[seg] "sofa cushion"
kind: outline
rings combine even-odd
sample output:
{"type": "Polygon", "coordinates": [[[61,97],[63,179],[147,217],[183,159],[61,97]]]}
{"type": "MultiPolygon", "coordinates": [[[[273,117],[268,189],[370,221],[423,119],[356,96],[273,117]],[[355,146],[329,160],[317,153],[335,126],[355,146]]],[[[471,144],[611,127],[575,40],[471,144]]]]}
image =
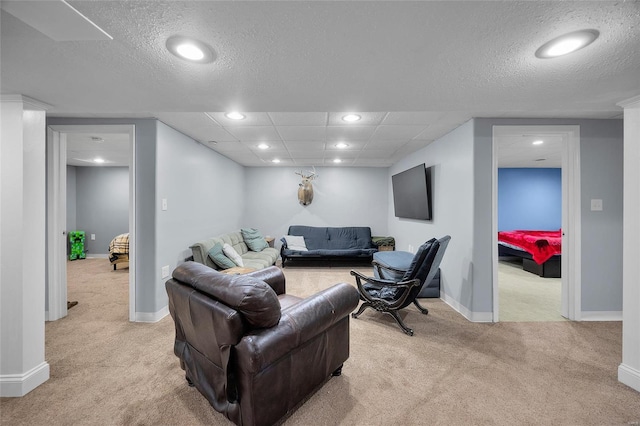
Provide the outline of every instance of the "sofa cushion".
{"type": "Polygon", "coordinates": [[[208,252],[208,257],[219,267],[223,269],[233,268],[237,265],[223,253],[223,247],[220,243],[216,243],[208,252]]]}
{"type": "Polygon", "coordinates": [[[222,249],[225,255],[234,262],[236,266],[242,267],[244,266],[242,258],[234,248],[230,245],[226,243],[225,242],[222,249]]]}
{"type": "Polygon", "coordinates": [[[245,243],[250,250],[255,252],[259,252],[269,246],[264,237],[260,233],[257,229],[253,228],[241,228],[241,234],[245,243]]]}
{"type": "Polygon", "coordinates": [[[267,328],[275,325],[280,321],[281,311],[279,299],[273,289],[263,281],[247,275],[229,275],[220,273],[199,263],[193,262],[185,262],[177,267],[173,272],[173,278],[186,284],[201,292],[209,295],[241,313],[249,325],[258,328],[267,328]]]}

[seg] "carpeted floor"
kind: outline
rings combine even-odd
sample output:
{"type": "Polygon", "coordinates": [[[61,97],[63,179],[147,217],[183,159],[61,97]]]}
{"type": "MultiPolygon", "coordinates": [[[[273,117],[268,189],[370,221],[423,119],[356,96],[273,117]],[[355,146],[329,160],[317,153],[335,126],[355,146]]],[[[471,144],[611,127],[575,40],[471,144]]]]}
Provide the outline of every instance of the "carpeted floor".
{"type": "MultiPolygon", "coordinates": [[[[640,423],[640,394],[617,381],[617,368],[621,360],[621,322],[506,322],[495,324],[470,323],[440,300],[429,299],[424,302],[431,314],[423,316],[413,306],[405,311],[405,322],[416,331],[413,337],[404,335],[391,319],[369,310],[351,324],[351,353],[340,377],[333,378],[285,421],[285,425],[627,425],[640,423]]],[[[228,421],[210,407],[207,401],[193,388],[188,387],[173,351],[173,322],[169,316],[154,324],[128,323],[127,270],[113,271],[106,258],[69,262],[68,298],[79,302],[64,319],[46,324],[46,358],[51,368],[51,379],[23,398],[3,398],[0,402],[0,417],[3,425],[228,425],[228,421]]],[[[288,293],[305,296],[340,281],[352,283],[348,268],[286,267],[288,293]]]]}

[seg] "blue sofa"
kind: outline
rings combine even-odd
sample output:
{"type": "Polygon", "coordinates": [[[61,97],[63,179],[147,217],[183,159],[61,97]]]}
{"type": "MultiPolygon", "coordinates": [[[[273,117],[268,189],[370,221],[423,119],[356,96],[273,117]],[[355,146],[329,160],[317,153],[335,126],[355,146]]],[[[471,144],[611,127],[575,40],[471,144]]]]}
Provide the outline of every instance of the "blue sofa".
{"type": "Polygon", "coordinates": [[[280,239],[283,243],[281,249],[282,267],[285,267],[286,260],[297,259],[312,260],[310,259],[327,260],[340,258],[364,260],[371,260],[373,255],[379,250],[372,242],[370,227],[316,227],[296,225],[291,225],[288,231],[288,236],[303,236],[307,251],[289,249],[285,238],[280,239]]]}

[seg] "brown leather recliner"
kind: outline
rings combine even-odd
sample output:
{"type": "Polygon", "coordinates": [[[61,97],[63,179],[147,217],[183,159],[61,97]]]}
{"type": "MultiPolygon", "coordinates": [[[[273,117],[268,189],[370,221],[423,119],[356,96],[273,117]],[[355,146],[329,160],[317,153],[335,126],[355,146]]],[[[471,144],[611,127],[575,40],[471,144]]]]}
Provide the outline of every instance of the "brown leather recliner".
{"type": "Polygon", "coordinates": [[[285,278],[280,268],[272,267],[244,275],[226,275],[196,262],[186,262],[175,269],[170,280],[166,282],[170,312],[175,322],[176,334],[174,351],[186,373],[186,380],[203,394],[214,408],[238,425],[270,425],[279,421],[320,386],[332,375],[339,375],[343,364],[349,356],[349,314],[357,306],[359,298],[357,290],[349,284],[341,283],[305,299],[285,294],[285,278]]]}

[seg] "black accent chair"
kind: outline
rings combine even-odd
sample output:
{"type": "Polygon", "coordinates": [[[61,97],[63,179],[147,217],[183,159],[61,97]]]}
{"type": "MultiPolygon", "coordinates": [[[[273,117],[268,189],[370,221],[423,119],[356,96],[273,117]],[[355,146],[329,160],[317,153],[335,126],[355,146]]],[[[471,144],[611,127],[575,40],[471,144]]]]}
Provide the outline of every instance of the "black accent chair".
{"type": "Polygon", "coordinates": [[[354,270],[350,273],[355,277],[360,297],[363,302],[357,312],[352,314],[352,318],[356,318],[367,308],[372,308],[377,311],[391,315],[405,333],[412,336],[414,331],[405,325],[397,312],[413,303],[422,314],[428,314],[428,309],[420,305],[416,298],[424,285],[432,280],[439,267],[451,237],[447,235],[439,240],[433,238],[419,247],[408,270],[402,271],[373,261],[373,266],[378,269],[380,279],[366,276],[354,270]],[[385,279],[385,269],[395,272],[405,272],[400,281],[385,279]]]}

